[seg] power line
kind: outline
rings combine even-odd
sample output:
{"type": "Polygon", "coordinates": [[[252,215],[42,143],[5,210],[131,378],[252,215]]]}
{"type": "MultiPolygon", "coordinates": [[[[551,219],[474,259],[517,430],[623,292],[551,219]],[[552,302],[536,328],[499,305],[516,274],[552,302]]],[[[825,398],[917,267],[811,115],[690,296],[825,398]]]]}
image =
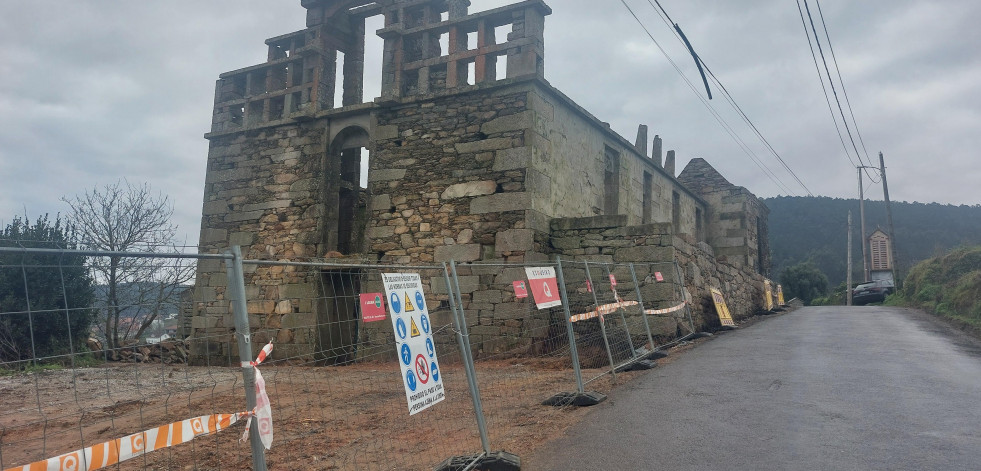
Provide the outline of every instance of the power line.
{"type": "Polygon", "coordinates": [[[800,16],[814,64],[816,69],[821,87],[830,113],[845,154],[852,167],[858,166],[852,158],[845,142],[831,104],[829,95],[822,76],[820,67],[817,62],[817,56],[814,50],[814,46],[811,40],[811,35],[807,27],[807,23],[804,17],[803,10],[800,4],[800,0],[797,0],[798,7],[800,16]]]}
{"type": "MultiPolygon", "coordinates": [[[[872,161],[869,155],[857,123],[843,79],[840,69],[838,65],[828,29],[819,0],[815,0],[819,13],[819,17],[821,21],[836,71],[844,96],[846,106],[849,110],[851,118],[867,161],[868,161],[871,167],[872,161]]],[[[867,170],[865,170],[866,175],[875,183],[878,183],[882,180],[878,180],[867,170]]]]}
{"type": "Polygon", "coordinates": [[[867,160],[871,163],[871,159],[869,156],[859,129],[854,114],[843,80],[830,37],[819,0],[815,0],[818,8],[820,18],[824,29],[828,44],[842,89],[845,98],[846,106],[848,107],[852,121],[856,129],[856,133],[858,136],[867,160]]]}
{"type": "Polygon", "coordinates": [[[740,137],[736,134],[734,130],[717,111],[713,106],[704,99],[691,82],[684,74],[679,67],[671,58],[649,30],[644,24],[625,0],[621,0],[621,2],[676,71],[682,78],[696,96],[747,156],[752,160],[771,181],[784,191],[795,196],[797,194],[792,191],[763,163],[740,137]]]}
{"type": "MultiPolygon", "coordinates": [[[[834,83],[832,78],[830,72],[816,28],[813,18],[808,5],[807,0],[804,0],[804,8],[807,14],[821,58],[834,98],[840,113],[845,128],[853,148],[860,162],[865,166],[867,163],[862,158],[861,152],[859,152],[846,117],[834,83]]],[[[868,177],[874,181],[875,179],[866,168],[865,172],[868,177]]],[[[871,160],[867,164],[871,166],[871,160]]]]}
{"type": "MultiPolygon", "coordinates": [[[[756,135],[779,162],[782,166],[811,197],[813,194],[762,134],[757,127],[738,104],[721,81],[704,61],[700,55],[696,55],[696,60],[700,62],[716,84],[721,89],[726,100],[737,112],[746,124],[750,126],[756,135]]],[[[690,48],[690,46],[681,34],[681,30],[677,23],[674,23],[670,16],[658,0],[648,0],[649,4],[659,13],[669,28],[673,28],[676,32],[675,36],[685,45],[690,48]],[[654,2],[658,7],[654,8],[654,2]]]]}

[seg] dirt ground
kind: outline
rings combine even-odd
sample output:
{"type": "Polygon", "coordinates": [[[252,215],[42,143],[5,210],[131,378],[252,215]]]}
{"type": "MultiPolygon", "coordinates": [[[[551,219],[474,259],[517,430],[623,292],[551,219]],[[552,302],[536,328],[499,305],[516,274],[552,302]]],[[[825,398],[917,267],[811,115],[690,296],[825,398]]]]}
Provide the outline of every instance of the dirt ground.
{"type": "MultiPolygon", "coordinates": [[[[449,457],[478,453],[481,449],[473,405],[462,366],[450,364],[441,366],[447,397],[443,402],[410,417],[398,367],[391,363],[363,363],[340,367],[262,366],[274,415],[275,441],[266,458],[271,469],[430,469],[449,457]]],[[[244,391],[239,369],[154,365],[110,364],[103,367],[61,370],[0,378],[0,469],[19,466],[164,424],[206,414],[244,411],[244,391]]],[[[492,450],[506,450],[520,456],[579,421],[587,409],[549,407],[539,404],[552,394],[575,389],[572,371],[548,359],[517,359],[477,362],[477,370],[492,450]]],[[[251,469],[250,446],[237,442],[245,425],[240,422],[227,430],[126,462],[118,469],[251,469]]],[[[584,378],[601,377],[586,386],[588,390],[609,392],[614,383],[599,370],[584,370],[584,378]]],[[[617,374],[618,384],[628,381],[638,373],[617,374]]]]}

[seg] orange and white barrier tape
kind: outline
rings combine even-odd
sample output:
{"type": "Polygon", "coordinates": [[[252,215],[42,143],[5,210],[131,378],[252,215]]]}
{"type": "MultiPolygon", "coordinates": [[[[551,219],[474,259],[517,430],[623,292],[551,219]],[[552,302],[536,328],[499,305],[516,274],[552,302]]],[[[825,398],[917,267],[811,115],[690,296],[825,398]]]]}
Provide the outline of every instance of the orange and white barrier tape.
{"type": "Polygon", "coordinates": [[[252,412],[230,414],[212,414],[184,420],[144,431],[44,460],[18,467],[8,468],[4,471],[88,471],[101,469],[158,450],[188,442],[197,437],[211,434],[227,428],[243,417],[252,417],[252,412]]]}
{"type": "Polygon", "coordinates": [[[570,322],[576,322],[606,315],[612,313],[621,308],[636,305],[639,303],[635,301],[621,301],[619,302],[602,305],[590,312],[574,315],[570,317],[570,322]]]}
{"type": "Polygon", "coordinates": [[[678,311],[684,308],[687,302],[683,302],[676,306],[671,307],[662,309],[652,309],[644,310],[645,314],[652,315],[657,315],[666,314],[678,311]]]}
{"type": "Polygon", "coordinates": [[[242,361],[242,367],[247,367],[251,366],[255,372],[256,406],[253,414],[248,417],[245,429],[239,442],[244,442],[248,440],[252,419],[252,415],[254,415],[258,421],[258,426],[260,439],[267,450],[270,449],[273,439],[273,427],[270,401],[266,392],[265,383],[258,366],[270,355],[273,349],[273,344],[271,340],[268,344],[264,346],[258,355],[255,361],[247,362],[242,361]]]}

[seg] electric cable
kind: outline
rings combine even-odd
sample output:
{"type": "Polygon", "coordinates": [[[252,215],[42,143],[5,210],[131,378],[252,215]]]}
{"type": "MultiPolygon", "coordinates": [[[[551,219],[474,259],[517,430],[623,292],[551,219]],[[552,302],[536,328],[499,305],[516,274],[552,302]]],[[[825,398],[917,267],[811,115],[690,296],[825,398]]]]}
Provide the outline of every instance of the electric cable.
{"type": "MultiPolygon", "coordinates": [[[[807,13],[814,36],[816,44],[830,84],[834,98],[836,102],[845,128],[853,148],[859,160],[864,166],[867,164],[871,167],[871,161],[867,162],[863,161],[861,153],[859,152],[846,118],[832,78],[830,72],[816,28],[813,18],[808,5],[807,0],[804,0],[804,8],[807,13]]],[[[874,181],[875,179],[865,168],[864,172],[868,177],[874,181]]]]}
{"type": "MultiPolygon", "coordinates": [[[[734,99],[731,94],[721,81],[714,73],[700,55],[696,55],[696,58],[701,64],[717,86],[721,89],[726,100],[740,116],[746,124],[750,127],[765,146],[781,165],[811,197],[813,194],[809,189],[762,134],[757,127],[734,99]]],[[[674,23],[670,16],[658,0],[647,0],[651,6],[661,17],[668,27],[674,31],[676,36],[684,45],[690,49],[690,46],[680,32],[680,28],[677,23],[674,23]]]]}
{"type": "Polygon", "coordinates": [[[800,0],[797,0],[797,3],[802,23],[816,69],[822,89],[825,98],[835,126],[838,135],[846,155],[852,167],[859,167],[852,158],[845,142],[831,104],[829,95],[822,76],[820,67],[817,61],[817,56],[814,50],[814,46],[811,40],[811,34],[807,28],[807,24],[803,13],[803,9],[800,4],[800,0]]]}
{"type": "Polygon", "coordinates": [[[671,58],[649,30],[644,24],[625,0],[620,1],[638,23],[676,71],[682,78],[696,96],[725,130],[734,140],[737,144],[764,173],[770,180],[784,191],[796,197],[796,194],[784,185],[779,179],[752,151],[738,136],[731,127],[714,108],[704,99],[691,82],[684,74],[679,67],[671,58]]]}

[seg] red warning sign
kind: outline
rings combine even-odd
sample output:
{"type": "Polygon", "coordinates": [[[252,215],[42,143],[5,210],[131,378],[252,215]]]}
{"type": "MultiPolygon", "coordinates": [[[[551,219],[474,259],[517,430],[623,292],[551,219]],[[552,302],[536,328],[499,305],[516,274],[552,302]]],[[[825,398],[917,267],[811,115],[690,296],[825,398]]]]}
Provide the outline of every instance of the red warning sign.
{"type": "Polygon", "coordinates": [[[661,272],[655,272],[655,278],[657,282],[663,282],[664,280],[664,278],[661,272]]]}
{"type": "Polygon", "coordinates": [[[523,280],[513,281],[513,285],[516,298],[528,298],[528,293],[526,284],[523,280]]]}
{"type": "Polygon", "coordinates": [[[430,377],[429,366],[425,358],[422,354],[418,354],[415,360],[415,371],[417,376],[422,384],[427,384],[430,377]]]}
{"type": "Polygon", "coordinates": [[[384,297],[382,293],[360,293],[360,302],[363,322],[373,322],[385,320],[386,316],[384,302],[384,297]]]}
{"type": "Polygon", "coordinates": [[[561,298],[556,279],[556,274],[553,267],[526,267],[525,269],[529,280],[529,284],[538,309],[543,309],[551,307],[558,306],[562,304],[561,298]]]}

